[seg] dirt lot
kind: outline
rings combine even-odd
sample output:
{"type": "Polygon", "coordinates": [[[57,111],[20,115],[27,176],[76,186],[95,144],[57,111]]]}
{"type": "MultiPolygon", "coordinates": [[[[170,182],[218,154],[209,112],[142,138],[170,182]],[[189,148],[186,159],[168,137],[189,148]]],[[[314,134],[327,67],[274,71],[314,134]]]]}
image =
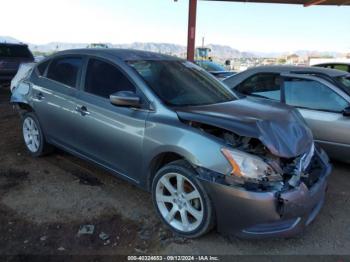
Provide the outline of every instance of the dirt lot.
{"type": "Polygon", "coordinates": [[[350,254],[350,175],[349,166],[341,163],[335,163],[334,172],[330,180],[328,195],[325,206],[316,221],[312,223],[303,235],[291,239],[245,240],[224,237],[214,232],[197,240],[185,240],[174,236],[162,226],[155,214],[150,199],[150,195],[129,184],[90,164],[60,151],[43,158],[34,159],[27,154],[22,142],[19,118],[8,102],[9,94],[3,87],[0,91],[0,237],[0,254],[104,254],[108,255],[117,254],[249,254],[257,255],[264,254],[332,254],[341,255],[350,254]],[[94,225],[94,234],[77,234],[81,225],[94,225]],[[104,240],[98,235],[102,232],[109,236],[104,240]]]}

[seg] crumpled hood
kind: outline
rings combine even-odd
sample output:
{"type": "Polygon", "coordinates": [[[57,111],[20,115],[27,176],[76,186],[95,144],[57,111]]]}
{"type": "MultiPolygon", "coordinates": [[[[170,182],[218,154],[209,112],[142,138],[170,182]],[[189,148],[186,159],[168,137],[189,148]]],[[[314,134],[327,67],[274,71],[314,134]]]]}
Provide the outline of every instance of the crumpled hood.
{"type": "Polygon", "coordinates": [[[270,100],[257,98],[245,98],[229,102],[204,106],[199,106],[183,107],[175,109],[180,119],[190,121],[194,121],[222,128],[241,136],[256,138],[260,140],[270,151],[273,154],[280,157],[289,158],[297,157],[309,151],[313,143],[313,137],[311,131],[307,126],[306,123],[299,112],[291,107],[270,100]]]}

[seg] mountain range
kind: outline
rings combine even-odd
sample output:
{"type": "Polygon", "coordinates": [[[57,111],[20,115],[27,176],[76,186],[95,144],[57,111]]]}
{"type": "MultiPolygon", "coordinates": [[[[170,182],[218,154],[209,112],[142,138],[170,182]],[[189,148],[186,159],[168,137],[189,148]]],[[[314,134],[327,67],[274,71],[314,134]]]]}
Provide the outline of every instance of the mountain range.
{"type": "MultiPolygon", "coordinates": [[[[273,52],[269,53],[257,52],[247,52],[238,50],[226,45],[213,44],[205,45],[211,49],[211,56],[221,60],[237,58],[258,58],[267,57],[272,58],[290,55],[290,52],[273,52]]],[[[185,57],[186,53],[186,47],[182,45],[167,43],[135,42],[128,44],[119,44],[105,43],[110,47],[142,50],[156,52],[185,57]]],[[[27,43],[29,47],[32,51],[42,52],[46,53],[70,49],[83,48],[87,47],[90,43],[76,43],[54,42],[38,45],[37,44],[27,43]]],[[[292,53],[301,56],[329,56],[336,57],[344,55],[337,52],[325,52],[305,50],[300,50],[292,53]]],[[[6,42],[15,43],[20,41],[12,37],[6,36],[0,36],[0,42],[6,42]]]]}

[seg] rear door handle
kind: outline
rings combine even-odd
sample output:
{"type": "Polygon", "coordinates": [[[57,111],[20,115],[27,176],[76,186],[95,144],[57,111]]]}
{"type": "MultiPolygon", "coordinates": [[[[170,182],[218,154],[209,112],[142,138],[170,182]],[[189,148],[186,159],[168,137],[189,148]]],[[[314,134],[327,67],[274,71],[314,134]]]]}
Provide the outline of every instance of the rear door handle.
{"type": "Polygon", "coordinates": [[[89,115],[91,113],[87,110],[86,106],[77,106],[75,110],[81,114],[83,116],[89,115]]]}
{"type": "Polygon", "coordinates": [[[36,98],[39,100],[43,100],[44,99],[44,95],[40,92],[36,95],[36,98]]]}

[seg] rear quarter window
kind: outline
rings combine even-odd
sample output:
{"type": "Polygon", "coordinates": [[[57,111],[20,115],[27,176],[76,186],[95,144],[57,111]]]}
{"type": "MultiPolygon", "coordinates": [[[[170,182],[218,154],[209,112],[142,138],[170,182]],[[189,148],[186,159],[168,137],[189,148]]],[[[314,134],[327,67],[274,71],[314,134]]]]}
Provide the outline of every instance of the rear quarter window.
{"type": "Polygon", "coordinates": [[[236,91],[240,92],[241,94],[261,97],[275,100],[279,101],[281,96],[281,80],[279,74],[271,73],[259,73],[250,77],[244,81],[236,87],[236,91]]]}
{"type": "Polygon", "coordinates": [[[78,78],[82,65],[82,58],[80,57],[59,57],[61,58],[57,58],[53,59],[47,71],[47,75],[46,76],[47,78],[63,84],[70,87],[76,87],[78,78]]]}
{"type": "Polygon", "coordinates": [[[37,72],[39,76],[44,76],[45,72],[47,67],[50,62],[50,60],[48,60],[43,62],[39,64],[38,64],[37,68],[37,72]]]}

